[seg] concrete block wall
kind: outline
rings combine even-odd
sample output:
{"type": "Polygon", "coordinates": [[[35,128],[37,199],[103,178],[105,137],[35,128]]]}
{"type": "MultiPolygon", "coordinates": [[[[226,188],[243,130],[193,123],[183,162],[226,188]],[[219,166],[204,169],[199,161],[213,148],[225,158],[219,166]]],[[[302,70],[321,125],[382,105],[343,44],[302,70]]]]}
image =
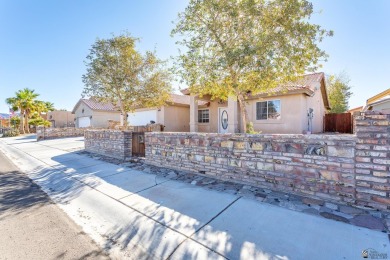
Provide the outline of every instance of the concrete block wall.
{"type": "Polygon", "coordinates": [[[95,130],[91,129],[86,131],[84,137],[85,147],[86,151],[124,160],[128,159],[132,154],[132,131],[108,130],[95,130]]]}
{"type": "Polygon", "coordinates": [[[77,128],[73,127],[59,128],[48,128],[39,126],[36,130],[36,135],[37,141],[47,139],[61,138],[68,137],[84,136],[84,131],[85,133],[86,128],[77,128]]]}
{"type": "Polygon", "coordinates": [[[361,118],[357,118],[356,125],[357,135],[247,135],[187,133],[145,133],[146,157],[146,163],[154,165],[195,172],[214,176],[221,179],[231,180],[280,191],[361,207],[389,210],[389,115],[366,115],[361,118]]]}

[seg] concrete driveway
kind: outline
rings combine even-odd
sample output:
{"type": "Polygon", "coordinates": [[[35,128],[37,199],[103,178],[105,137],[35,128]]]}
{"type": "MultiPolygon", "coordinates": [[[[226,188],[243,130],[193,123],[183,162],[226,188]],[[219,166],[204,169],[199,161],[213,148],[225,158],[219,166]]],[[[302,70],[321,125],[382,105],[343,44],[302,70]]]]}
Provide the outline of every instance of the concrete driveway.
{"type": "Polygon", "coordinates": [[[390,256],[390,246],[388,234],[293,211],[234,195],[207,189],[101,161],[74,152],[83,149],[83,138],[68,138],[36,142],[33,138],[27,137],[0,139],[0,149],[37,183],[53,200],[103,248],[107,249],[111,256],[120,258],[141,259],[270,259],[362,259],[361,252],[369,248],[390,256]]]}

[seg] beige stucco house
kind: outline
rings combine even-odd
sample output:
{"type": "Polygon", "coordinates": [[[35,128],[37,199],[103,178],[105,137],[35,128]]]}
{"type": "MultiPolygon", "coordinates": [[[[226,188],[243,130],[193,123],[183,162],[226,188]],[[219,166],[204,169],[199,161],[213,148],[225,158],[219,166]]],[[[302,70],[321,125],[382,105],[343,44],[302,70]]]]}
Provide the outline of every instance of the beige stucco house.
{"type": "Polygon", "coordinates": [[[48,112],[47,115],[47,120],[51,123],[51,127],[54,128],[73,127],[75,126],[75,116],[71,111],[61,110],[53,110],[55,111],[48,112]]]}
{"type": "Polygon", "coordinates": [[[137,109],[132,113],[128,113],[128,124],[134,126],[150,124],[152,122],[163,125],[164,127],[164,131],[171,132],[189,132],[190,128],[189,126],[190,116],[190,97],[183,95],[171,94],[170,100],[166,102],[166,105],[159,108],[141,108],[137,109]]]}
{"type": "Polygon", "coordinates": [[[384,114],[390,114],[390,88],[368,99],[364,108],[363,107],[363,111],[372,110],[379,111],[383,113],[384,114]]]}
{"type": "MultiPolygon", "coordinates": [[[[254,96],[248,95],[246,99],[246,108],[248,112],[249,121],[253,122],[255,131],[260,131],[264,133],[300,134],[306,131],[314,133],[318,133],[323,131],[323,118],[329,106],[324,73],[315,73],[306,75],[296,82],[288,84],[288,86],[279,87],[268,93],[265,93],[254,96]]],[[[183,89],[182,93],[190,96],[190,132],[241,133],[243,128],[238,101],[233,97],[229,97],[228,101],[216,100],[211,100],[209,96],[203,96],[191,95],[188,89],[183,89]]]]}
{"type": "Polygon", "coordinates": [[[99,128],[106,128],[109,126],[108,121],[111,120],[116,121],[120,121],[121,117],[121,113],[113,104],[109,103],[101,103],[92,98],[88,99],[80,99],[75,106],[72,111],[75,116],[75,126],[78,128],[88,127],[99,128]]]}

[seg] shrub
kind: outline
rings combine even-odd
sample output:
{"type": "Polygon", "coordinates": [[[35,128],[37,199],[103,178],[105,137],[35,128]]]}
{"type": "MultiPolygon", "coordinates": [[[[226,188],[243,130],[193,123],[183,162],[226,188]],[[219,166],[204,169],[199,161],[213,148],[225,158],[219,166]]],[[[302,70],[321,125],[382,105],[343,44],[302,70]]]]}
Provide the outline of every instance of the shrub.
{"type": "Polygon", "coordinates": [[[5,131],[2,137],[12,137],[20,135],[19,129],[12,128],[10,129],[5,131]]]}
{"type": "Polygon", "coordinates": [[[250,123],[247,123],[246,127],[247,125],[247,128],[246,133],[249,134],[261,134],[261,131],[258,132],[254,130],[254,127],[252,122],[248,122],[250,123]]]}
{"type": "Polygon", "coordinates": [[[45,120],[39,117],[40,118],[34,118],[29,120],[29,125],[38,126],[42,126],[49,127],[51,125],[50,121],[45,120]]]}

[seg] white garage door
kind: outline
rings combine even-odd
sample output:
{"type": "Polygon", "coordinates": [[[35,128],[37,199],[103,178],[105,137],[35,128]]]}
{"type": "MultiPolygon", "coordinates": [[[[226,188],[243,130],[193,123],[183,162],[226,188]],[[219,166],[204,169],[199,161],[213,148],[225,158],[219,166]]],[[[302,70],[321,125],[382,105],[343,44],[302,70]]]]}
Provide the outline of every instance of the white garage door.
{"type": "Polygon", "coordinates": [[[131,113],[128,114],[128,121],[129,125],[138,126],[140,126],[145,125],[150,123],[150,121],[153,121],[157,123],[157,110],[150,110],[146,111],[142,111],[131,113]]]}
{"type": "Polygon", "coordinates": [[[91,121],[90,117],[80,117],[78,120],[78,125],[81,129],[83,127],[87,127],[91,126],[91,121]]]}

